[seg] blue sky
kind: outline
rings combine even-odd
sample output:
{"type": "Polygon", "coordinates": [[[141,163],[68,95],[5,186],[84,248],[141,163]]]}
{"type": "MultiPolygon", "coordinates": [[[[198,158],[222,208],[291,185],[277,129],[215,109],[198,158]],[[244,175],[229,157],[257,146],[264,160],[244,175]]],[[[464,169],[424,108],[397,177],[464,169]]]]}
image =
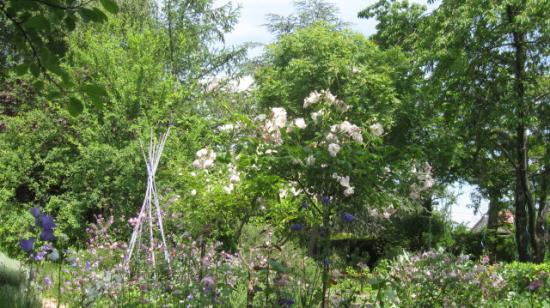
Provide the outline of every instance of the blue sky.
{"type": "MultiPolygon", "coordinates": [[[[228,43],[240,43],[250,41],[265,43],[272,42],[274,38],[262,25],[266,23],[266,15],[272,13],[282,15],[288,15],[293,13],[293,0],[216,0],[217,5],[230,2],[241,6],[241,14],[240,21],[233,32],[226,37],[228,43]]],[[[374,34],[375,28],[375,22],[371,20],[359,19],[356,13],[377,1],[373,0],[343,0],[339,1],[332,1],[338,6],[340,18],[346,22],[350,23],[353,29],[366,35],[374,34]]]]}
{"type": "MultiPolygon", "coordinates": [[[[230,2],[241,7],[239,21],[234,30],[226,36],[226,45],[237,45],[246,42],[255,42],[265,44],[270,43],[274,41],[274,36],[263,26],[266,22],[266,15],[270,13],[282,15],[288,15],[294,12],[293,0],[215,0],[216,5],[220,5],[225,3],[230,2]]],[[[376,2],[376,0],[341,0],[339,1],[332,1],[339,9],[338,17],[345,22],[349,23],[351,28],[356,31],[368,36],[374,33],[376,24],[374,20],[359,19],[356,14],[363,9],[376,2]]],[[[484,201],[478,214],[474,216],[474,211],[467,206],[472,203],[469,195],[474,191],[474,187],[467,185],[461,185],[455,184],[448,190],[457,196],[456,201],[457,204],[451,207],[450,212],[452,219],[457,222],[464,223],[470,226],[476,223],[487,208],[487,203],[484,201]]],[[[261,48],[257,48],[250,53],[251,57],[257,55],[261,52],[261,48]]],[[[426,4],[427,1],[411,1],[426,4]]],[[[438,4],[430,5],[433,7],[438,4]]]]}

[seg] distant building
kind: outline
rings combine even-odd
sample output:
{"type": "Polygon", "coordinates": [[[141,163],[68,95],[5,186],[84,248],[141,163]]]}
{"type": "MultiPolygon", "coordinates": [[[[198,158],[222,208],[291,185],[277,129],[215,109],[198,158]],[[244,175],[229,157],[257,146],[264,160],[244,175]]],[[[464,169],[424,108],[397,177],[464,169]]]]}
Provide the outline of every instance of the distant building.
{"type": "MultiPolygon", "coordinates": [[[[498,224],[497,233],[507,234],[510,232],[506,225],[514,225],[514,215],[512,211],[508,210],[504,210],[499,212],[498,217],[498,221],[497,226],[498,224]]],[[[470,230],[475,233],[480,232],[487,227],[489,215],[486,212],[480,219],[470,230]]]]}

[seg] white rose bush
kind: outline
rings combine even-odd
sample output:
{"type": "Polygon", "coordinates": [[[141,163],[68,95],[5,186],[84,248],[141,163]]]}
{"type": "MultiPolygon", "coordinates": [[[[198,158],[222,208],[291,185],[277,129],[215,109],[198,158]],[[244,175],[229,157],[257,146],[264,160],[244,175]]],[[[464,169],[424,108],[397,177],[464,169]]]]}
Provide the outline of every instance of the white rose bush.
{"type": "MultiPolygon", "coordinates": [[[[232,157],[227,167],[213,167],[224,169],[223,176],[211,172],[213,181],[217,181],[226,195],[238,194],[240,188],[243,194],[254,197],[244,198],[252,204],[246,214],[249,218],[259,211],[269,211],[268,216],[275,220],[270,222],[291,235],[311,231],[321,233],[320,248],[317,258],[323,270],[323,293],[325,298],[327,292],[330,264],[330,239],[332,234],[343,227],[349,229],[351,224],[356,224],[361,228],[362,218],[369,208],[388,206],[395,197],[391,191],[380,189],[379,184],[387,174],[380,150],[384,131],[383,125],[374,119],[354,123],[353,107],[347,104],[328,89],[312,91],[303,101],[303,114],[291,115],[284,107],[270,107],[267,113],[256,116],[247,121],[248,127],[243,128],[230,153],[223,156],[232,157]],[[260,197],[268,201],[268,208],[261,208],[254,200],[260,197]]],[[[198,151],[193,166],[207,173],[212,166],[211,161],[217,155],[205,148],[198,151]]]]}

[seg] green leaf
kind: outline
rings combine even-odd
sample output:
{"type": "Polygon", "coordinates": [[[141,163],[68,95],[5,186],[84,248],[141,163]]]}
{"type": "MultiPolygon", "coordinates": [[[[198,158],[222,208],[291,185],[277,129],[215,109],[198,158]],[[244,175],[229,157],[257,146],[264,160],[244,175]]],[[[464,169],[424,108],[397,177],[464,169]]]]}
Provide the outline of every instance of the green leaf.
{"type": "Polygon", "coordinates": [[[112,0],[100,0],[102,6],[109,12],[113,14],[117,14],[119,10],[119,8],[116,2],[112,0]]]}
{"type": "Polygon", "coordinates": [[[10,0],[9,2],[8,0],[9,6],[9,7],[14,9],[18,11],[35,11],[40,9],[39,4],[33,1],[23,0],[10,0]]]}
{"type": "Polygon", "coordinates": [[[68,106],[67,106],[69,113],[73,116],[77,116],[82,113],[84,108],[82,103],[81,102],[81,101],[74,97],[70,97],[68,106]]]}
{"type": "Polygon", "coordinates": [[[54,100],[62,96],[62,93],[56,90],[51,90],[46,94],[46,98],[50,100],[54,100]]]}
{"type": "Polygon", "coordinates": [[[106,97],[109,95],[108,94],[104,87],[101,86],[96,84],[88,84],[81,86],[79,89],[89,95],[93,95],[106,97]]]}
{"type": "Polygon", "coordinates": [[[49,28],[49,22],[44,16],[40,15],[35,15],[28,19],[24,24],[27,28],[36,29],[36,28],[40,29],[49,28]]]}
{"type": "Polygon", "coordinates": [[[70,77],[68,73],[64,69],[57,65],[51,65],[53,66],[48,66],[48,70],[62,78],[62,80],[64,84],[68,84],[70,81],[70,77]]]}
{"type": "Polygon", "coordinates": [[[29,69],[29,66],[26,62],[15,67],[14,69],[17,75],[19,76],[23,75],[27,73],[29,69]]]}
{"type": "Polygon", "coordinates": [[[100,10],[96,8],[92,9],[85,8],[81,8],[77,11],[82,18],[84,22],[102,22],[106,20],[107,16],[100,10]]]}
{"type": "Polygon", "coordinates": [[[30,66],[30,71],[33,76],[37,78],[38,76],[39,78],[40,72],[40,68],[36,63],[32,63],[30,66]]]}
{"type": "Polygon", "coordinates": [[[44,86],[44,82],[42,80],[38,80],[33,83],[33,85],[34,89],[39,92],[43,90],[44,86]]]}
{"type": "Polygon", "coordinates": [[[108,94],[106,90],[102,87],[96,84],[88,84],[81,87],[80,90],[85,93],[96,107],[101,108],[103,107],[103,103],[108,99],[108,94]]]}
{"type": "Polygon", "coordinates": [[[97,8],[93,8],[93,10],[97,17],[97,20],[93,20],[100,23],[104,22],[108,20],[108,17],[104,12],[97,8]]]}
{"type": "Polygon", "coordinates": [[[64,21],[65,25],[66,26],[68,31],[73,31],[76,27],[75,17],[72,15],[70,15],[66,17],[64,21]]]}

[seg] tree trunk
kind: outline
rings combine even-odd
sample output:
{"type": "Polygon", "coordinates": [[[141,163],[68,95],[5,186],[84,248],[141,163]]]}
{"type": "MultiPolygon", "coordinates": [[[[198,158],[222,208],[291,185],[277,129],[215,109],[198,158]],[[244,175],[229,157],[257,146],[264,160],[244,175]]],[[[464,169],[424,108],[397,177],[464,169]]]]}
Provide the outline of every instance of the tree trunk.
{"type": "MultiPolygon", "coordinates": [[[[516,116],[516,144],[515,144],[517,160],[515,168],[516,182],[515,192],[516,238],[519,260],[525,262],[531,261],[531,255],[529,249],[530,244],[536,252],[537,242],[535,236],[535,213],[533,205],[531,201],[527,175],[528,169],[528,155],[526,123],[527,115],[525,103],[525,86],[524,88],[526,54],[525,45],[525,34],[517,30],[512,32],[515,58],[513,67],[514,73],[514,84],[515,98],[517,103],[516,116]]],[[[514,25],[516,16],[519,14],[513,7],[508,6],[507,11],[510,24],[514,25]]]]}
{"type": "Polygon", "coordinates": [[[488,221],[487,228],[490,229],[495,229],[498,227],[498,223],[499,213],[501,209],[500,199],[502,196],[499,190],[497,189],[490,188],[488,191],[489,198],[488,221]]]}
{"type": "Polygon", "coordinates": [[[498,252],[497,230],[499,225],[499,213],[501,209],[500,199],[501,195],[500,191],[498,189],[490,188],[488,189],[489,199],[488,219],[487,228],[490,239],[489,244],[489,250],[490,260],[494,262],[497,258],[498,252]]]}
{"type": "Polygon", "coordinates": [[[539,196],[539,202],[538,214],[536,224],[536,235],[538,242],[537,250],[535,252],[535,262],[540,263],[544,262],[544,260],[546,249],[546,244],[549,236],[547,228],[547,222],[548,210],[547,203],[548,182],[548,178],[550,174],[550,166],[546,165],[545,166],[541,176],[541,180],[539,196]]]}

